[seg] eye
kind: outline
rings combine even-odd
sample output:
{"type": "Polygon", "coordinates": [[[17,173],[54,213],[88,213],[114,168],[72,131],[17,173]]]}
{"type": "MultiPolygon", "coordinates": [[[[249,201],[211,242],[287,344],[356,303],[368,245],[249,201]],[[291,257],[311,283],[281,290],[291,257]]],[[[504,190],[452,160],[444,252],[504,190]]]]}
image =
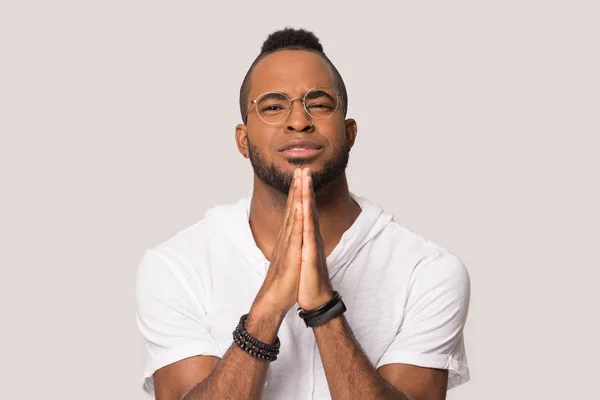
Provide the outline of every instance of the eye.
{"type": "Polygon", "coordinates": [[[308,108],[313,109],[318,109],[329,110],[333,108],[330,105],[321,103],[316,103],[314,104],[310,104],[308,107],[308,108]]]}
{"type": "Polygon", "coordinates": [[[262,112],[269,112],[280,111],[284,109],[283,107],[276,105],[269,105],[271,106],[267,106],[261,109],[262,112]]]}

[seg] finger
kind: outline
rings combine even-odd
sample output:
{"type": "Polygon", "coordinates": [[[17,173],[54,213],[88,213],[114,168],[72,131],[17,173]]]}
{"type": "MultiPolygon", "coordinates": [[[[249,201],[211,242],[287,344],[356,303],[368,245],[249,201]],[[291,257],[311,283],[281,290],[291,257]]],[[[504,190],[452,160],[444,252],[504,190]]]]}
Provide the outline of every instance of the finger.
{"type": "Polygon", "coordinates": [[[310,195],[309,197],[311,201],[311,218],[313,222],[314,235],[316,239],[317,247],[319,251],[324,251],[324,244],[322,236],[320,232],[320,224],[316,199],[314,188],[314,184],[312,178],[311,174],[309,186],[310,190],[310,195]]]}
{"type": "Polygon", "coordinates": [[[312,212],[311,214],[313,222],[315,239],[317,244],[318,251],[324,251],[324,244],[322,236],[320,232],[320,224],[318,215],[318,211],[315,197],[314,193],[314,189],[312,185],[312,181],[311,180],[312,198],[312,212]]]}
{"type": "Polygon", "coordinates": [[[285,238],[286,245],[289,241],[294,225],[295,220],[301,217],[298,208],[298,198],[301,194],[301,190],[300,186],[301,180],[298,172],[298,176],[295,177],[293,181],[293,189],[290,204],[290,215],[284,226],[285,238]]]}
{"type": "MultiPolygon", "coordinates": [[[[292,226],[291,233],[288,246],[288,259],[293,265],[301,260],[302,253],[303,233],[303,223],[301,203],[299,201],[295,210],[295,217],[292,226]]],[[[297,192],[301,192],[300,187],[297,192]]],[[[300,196],[297,197],[301,198],[300,196]]]]}
{"type": "Polygon", "coordinates": [[[288,217],[291,213],[291,207],[293,202],[295,190],[296,190],[297,186],[295,183],[300,174],[300,170],[296,168],[293,175],[288,194],[288,197],[286,201],[286,213],[288,217]]]}
{"type": "Polygon", "coordinates": [[[303,214],[305,226],[307,228],[309,223],[308,219],[311,214],[311,206],[312,208],[310,197],[310,176],[307,168],[302,171],[302,192],[303,214]]]}
{"type": "Polygon", "coordinates": [[[294,196],[295,191],[297,187],[295,184],[297,178],[300,174],[300,170],[296,168],[294,172],[294,176],[291,182],[287,200],[286,202],[286,206],[282,223],[280,230],[281,233],[282,229],[285,233],[285,227],[287,227],[289,219],[293,209],[292,207],[294,196]]]}
{"type": "MultiPolygon", "coordinates": [[[[285,251],[285,255],[288,265],[299,267],[302,260],[302,242],[303,238],[302,236],[303,224],[301,204],[297,199],[301,199],[301,178],[299,177],[296,184],[295,197],[293,205],[293,219],[291,220],[289,232],[286,236],[285,251]]],[[[297,274],[300,270],[298,267],[297,274]]],[[[290,276],[298,276],[294,274],[290,276]]],[[[293,279],[298,279],[297,277],[293,279]]]]}
{"type": "Polygon", "coordinates": [[[312,179],[308,170],[309,169],[303,170],[303,185],[302,189],[303,205],[303,259],[314,258],[316,253],[316,234],[313,213],[313,207],[312,184],[312,179]]]}
{"type": "Polygon", "coordinates": [[[320,235],[320,225],[318,216],[318,212],[313,182],[311,174],[309,187],[310,189],[310,193],[309,195],[311,207],[311,215],[313,222],[314,226],[315,234],[320,235]]]}

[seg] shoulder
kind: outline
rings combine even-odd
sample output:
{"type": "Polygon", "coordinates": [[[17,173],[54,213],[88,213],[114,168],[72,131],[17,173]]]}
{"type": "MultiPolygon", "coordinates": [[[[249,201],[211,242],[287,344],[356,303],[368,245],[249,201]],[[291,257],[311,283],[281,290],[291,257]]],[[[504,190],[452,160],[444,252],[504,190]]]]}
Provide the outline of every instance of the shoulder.
{"type": "Polygon", "coordinates": [[[393,219],[389,223],[377,238],[377,241],[389,248],[398,257],[404,259],[417,260],[418,264],[426,263],[438,257],[447,250],[438,244],[425,237],[414,232],[405,227],[393,219]]]}
{"type": "Polygon", "coordinates": [[[467,268],[463,261],[454,253],[429,239],[410,230],[400,224],[393,219],[382,233],[385,241],[392,244],[393,251],[399,255],[403,259],[409,259],[413,267],[411,281],[418,280],[428,280],[432,283],[438,282],[455,283],[466,288],[469,284],[469,276],[467,268]]]}
{"type": "Polygon", "coordinates": [[[231,231],[237,228],[245,213],[244,203],[247,199],[243,198],[236,202],[228,204],[217,204],[207,210],[202,219],[183,229],[162,242],[151,247],[149,251],[171,256],[178,254],[192,258],[214,246],[225,241],[231,231]]]}
{"type": "Polygon", "coordinates": [[[211,261],[215,253],[223,254],[223,248],[229,246],[231,242],[228,238],[232,235],[232,230],[239,229],[239,221],[245,213],[244,204],[244,199],[240,199],[237,203],[216,205],[206,211],[202,219],[181,230],[165,240],[148,248],[144,254],[138,268],[138,277],[147,276],[156,281],[156,276],[168,274],[178,276],[183,280],[190,280],[212,265],[211,261]]]}

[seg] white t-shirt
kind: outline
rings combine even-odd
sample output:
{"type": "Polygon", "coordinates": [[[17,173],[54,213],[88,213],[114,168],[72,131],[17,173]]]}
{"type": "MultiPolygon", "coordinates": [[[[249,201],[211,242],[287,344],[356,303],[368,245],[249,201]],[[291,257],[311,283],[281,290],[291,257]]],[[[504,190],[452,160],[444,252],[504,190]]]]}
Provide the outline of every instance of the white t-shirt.
{"type": "MultiPolygon", "coordinates": [[[[361,197],[350,194],[363,210],[355,222],[343,235],[340,242],[326,260],[333,288],[340,293],[347,308],[345,316],[355,336],[368,358],[376,368],[393,362],[449,370],[449,389],[468,381],[469,373],[463,338],[463,330],[469,306],[470,282],[466,268],[457,257],[401,226],[378,206],[361,197]]],[[[143,389],[153,395],[153,374],[157,369],[188,357],[203,355],[222,357],[233,343],[232,335],[241,315],[247,313],[265,277],[269,263],[254,241],[249,224],[250,195],[233,204],[216,206],[207,211],[203,219],[164,242],[147,250],[139,266],[136,285],[137,323],[146,343],[149,355],[143,378],[143,389]]],[[[314,335],[292,308],[285,318],[278,333],[281,343],[279,358],[268,366],[262,399],[330,399],[328,385],[314,335]]]]}

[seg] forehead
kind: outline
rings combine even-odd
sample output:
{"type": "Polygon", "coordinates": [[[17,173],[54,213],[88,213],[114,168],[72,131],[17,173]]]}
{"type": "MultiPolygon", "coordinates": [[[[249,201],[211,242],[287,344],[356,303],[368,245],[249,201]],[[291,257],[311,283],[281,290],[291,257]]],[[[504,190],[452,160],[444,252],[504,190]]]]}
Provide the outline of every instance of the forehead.
{"type": "Polygon", "coordinates": [[[274,91],[285,93],[293,97],[301,96],[308,90],[317,87],[324,87],[335,88],[335,82],[332,69],[322,57],[314,53],[306,51],[291,51],[287,50],[277,52],[267,56],[256,65],[251,77],[250,100],[264,93],[274,91]]]}

